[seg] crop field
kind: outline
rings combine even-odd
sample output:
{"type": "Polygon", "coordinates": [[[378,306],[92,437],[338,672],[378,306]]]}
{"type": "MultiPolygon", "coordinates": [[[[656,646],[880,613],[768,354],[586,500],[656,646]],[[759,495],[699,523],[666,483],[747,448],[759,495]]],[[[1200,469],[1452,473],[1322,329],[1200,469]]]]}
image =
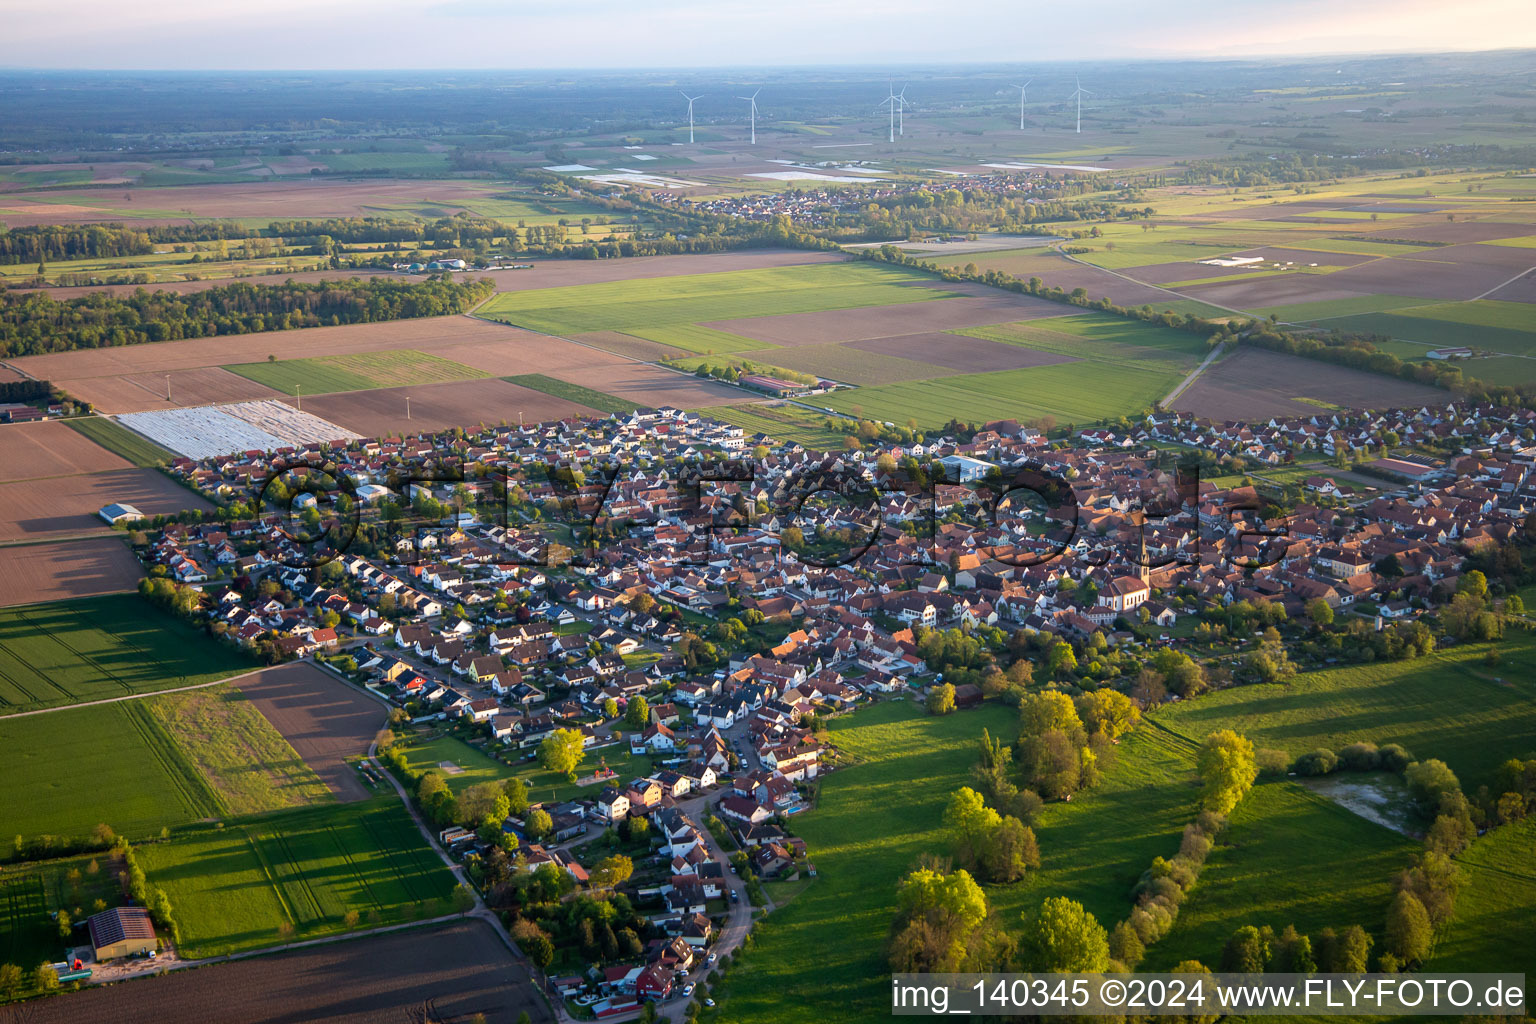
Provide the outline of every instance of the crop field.
{"type": "Polygon", "coordinates": [[[1176,371],[1132,364],[1117,365],[1091,361],[1080,361],[1027,369],[971,374],[867,388],[821,396],[827,407],[851,414],[900,424],[914,417],[921,427],[933,429],[953,419],[979,423],[999,419],[1031,420],[1048,415],[1063,423],[1086,424],[1123,415],[1134,415],[1161,400],[1184,376],[1176,371]]]}
{"type": "Polygon", "coordinates": [[[1378,313],[1334,318],[1322,325],[1346,331],[1387,334],[1397,338],[1437,346],[1470,346],[1513,355],[1536,355],[1536,308],[1528,303],[1482,300],[1473,302],[1422,304],[1378,313]]]}
{"type": "Polygon", "coordinates": [[[0,425],[0,480],[13,481],[74,475],[129,468],[129,463],[83,434],[69,429],[66,424],[73,421],[45,420],[36,422],[0,425]]]}
{"type": "Polygon", "coordinates": [[[696,324],[684,323],[632,328],[627,332],[637,338],[703,355],[707,354],[736,352],[773,347],[769,343],[696,324]]]}
{"type": "Polygon", "coordinates": [[[1457,898],[1455,917],[1439,939],[1430,969],[1440,971],[1477,971],[1496,964],[1498,969],[1536,974],[1536,947],[1511,938],[1527,933],[1536,911],[1536,818],[1529,818],[1490,830],[1458,858],[1463,874],[1463,886],[1457,898]]]}
{"type": "Polygon", "coordinates": [[[541,374],[524,374],[502,378],[510,383],[574,402],[602,412],[611,413],[629,413],[635,411],[636,405],[600,391],[574,384],[541,374]]]}
{"type": "MultiPolygon", "coordinates": [[[[869,386],[953,375],[955,371],[945,366],[887,354],[861,351],[860,346],[871,343],[854,342],[846,344],[805,345],[751,353],[748,358],[753,362],[768,366],[775,366],[855,385],[869,386]]],[[[703,359],[684,357],[675,361],[675,365],[688,369],[711,363],[718,365],[723,362],[740,363],[738,359],[703,359]]]]}
{"type": "Polygon", "coordinates": [[[325,784],[239,687],[228,684],[209,688],[167,694],[146,699],[144,703],[212,790],[223,814],[244,815],[330,800],[330,793],[325,784]]]}
{"type": "Polygon", "coordinates": [[[9,865],[0,876],[0,964],[15,964],[29,970],[38,963],[58,960],[66,949],[51,914],[62,909],[78,920],[90,914],[97,898],[111,905],[121,904],[124,895],[115,875],[119,864],[107,853],[9,865]]]}
{"type": "Polygon", "coordinates": [[[193,685],[233,675],[251,667],[236,651],[215,641],[200,630],[153,607],[135,594],[17,607],[0,612],[0,715],[193,685]]]}
{"type": "Polygon", "coordinates": [[[292,663],[243,676],[233,683],[270,723],[339,800],[345,802],[366,799],[370,794],[347,759],[365,753],[387,719],[386,708],[381,702],[358,687],[339,680],[317,666],[307,663],[292,663]]]}
{"type": "Polygon", "coordinates": [[[58,478],[0,483],[0,541],[43,539],[66,534],[104,532],[109,528],[96,514],[101,507],[116,502],[132,504],[147,516],[171,514],[187,509],[211,510],[211,503],[155,470],[128,468],[58,478]]]}
{"type": "Polygon", "coordinates": [[[133,433],[112,420],[98,416],[72,418],[64,422],[71,428],[117,456],[140,468],[153,468],[164,464],[170,460],[171,453],[143,437],[133,433]]]}
{"type": "Polygon", "coordinates": [[[1318,401],[1340,408],[1408,408],[1445,401],[1447,392],[1421,384],[1260,349],[1247,348],[1227,353],[1207,370],[1171,404],[1174,409],[1219,421],[1234,419],[1252,420],[1272,416],[1314,416],[1318,401]]]}
{"type": "Polygon", "coordinates": [[[1245,686],[1225,690],[1158,712],[1158,721],[1195,741],[1218,728],[1232,728],[1247,735],[1256,746],[1283,749],[1294,757],[1321,746],[1337,750],[1351,742],[1400,743],[1418,758],[1441,758],[1457,773],[1468,792],[1491,779],[1493,771],[1504,759],[1536,753],[1536,670],[1531,659],[1533,641],[1521,638],[1502,643],[1503,664],[1491,670],[1480,664],[1485,646],[1463,645],[1425,658],[1299,674],[1287,684],[1245,686]]]}
{"type": "Polygon", "coordinates": [[[1113,363],[1132,362],[1139,366],[1153,364],[1186,372],[1194,368],[1208,352],[1204,339],[1190,333],[1152,324],[1099,314],[1087,313],[1035,321],[967,329],[957,333],[1078,359],[1095,359],[1113,363]]]}
{"type": "Polygon", "coordinates": [[[859,264],[840,264],[781,268],[621,282],[498,294],[478,310],[485,317],[553,334],[576,334],[599,331],[621,331],[716,320],[891,305],[949,298],[942,290],[909,287],[915,283],[926,283],[931,279],[911,272],[859,264]]]}
{"type": "Polygon", "coordinates": [[[27,1007],[28,1024],[77,1024],[82,1020],[107,1020],[127,1024],[271,1024],[273,1007],[283,1007],[292,1021],[326,1021],[330,1024],[371,1024],[413,1020],[428,1005],[436,1019],[467,1022],[482,1014],[487,1024],[514,1024],[524,1011],[534,1024],[553,1024],[554,1019],[522,963],[513,959],[489,925],[474,919],[236,961],[195,970],[176,971],[148,983],[95,987],[63,998],[42,1000],[27,1007]]]}
{"type": "Polygon", "coordinates": [[[470,427],[479,424],[518,423],[520,415],[528,423],[594,414],[588,407],[495,378],[402,388],[382,389],[317,396],[305,402],[305,410],[369,437],[386,437],[399,432],[437,431],[456,426],[470,427]]]}
{"type": "Polygon", "coordinates": [[[484,371],[410,349],[229,365],[225,369],[286,394],[292,394],[298,387],[311,394],[357,391],[398,386],[427,384],[489,376],[484,371]]]}
{"type": "Polygon", "coordinates": [[[143,574],[142,566],[121,538],[112,535],[74,541],[0,547],[0,608],[119,593],[133,589],[143,574]]]}
{"type": "Polygon", "coordinates": [[[1339,931],[1355,923],[1378,935],[1392,894],[1393,876],[1410,865],[1422,845],[1288,781],[1257,785],[1234,810],[1229,828],[1220,836],[1171,933],[1149,949],[1146,970],[1168,970],[1184,959],[1197,959],[1213,967],[1219,962],[1221,947],[1236,929],[1247,924],[1271,926],[1277,934],[1292,923],[1300,932],[1314,935],[1327,926],[1339,931]]]}
{"type": "Polygon", "coordinates": [[[309,808],[178,831],[171,841],[140,847],[137,855],[152,885],[165,889],[178,914],[184,956],[207,957],[278,944],[290,935],[299,941],[380,923],[395,923],[447,913],[454,878],[429,846],[394,795],[360,803],[309,808]]]}
{"type": "Polygon", "coordinates": [[[100,822],[135,840],[157,834],[161,828],[217,815],[219,806],[212,792],[141,701],[130,701],[24,717],[0,717],[0,747],[6,751],[6,785],[0,788],[0,818],[11,832],[26,835],[86,836],[100,822]]]}

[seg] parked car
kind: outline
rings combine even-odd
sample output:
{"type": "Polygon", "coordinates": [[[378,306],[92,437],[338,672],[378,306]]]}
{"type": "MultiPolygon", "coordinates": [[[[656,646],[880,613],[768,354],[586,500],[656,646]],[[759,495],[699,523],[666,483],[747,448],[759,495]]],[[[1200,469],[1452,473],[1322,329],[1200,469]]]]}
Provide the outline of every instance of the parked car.
{"type": "Polygon", "coordinates": [[[684,986],[682,994],[685,999],[691,997],[695,988],[694,984],[691,983],[684,986]]]}

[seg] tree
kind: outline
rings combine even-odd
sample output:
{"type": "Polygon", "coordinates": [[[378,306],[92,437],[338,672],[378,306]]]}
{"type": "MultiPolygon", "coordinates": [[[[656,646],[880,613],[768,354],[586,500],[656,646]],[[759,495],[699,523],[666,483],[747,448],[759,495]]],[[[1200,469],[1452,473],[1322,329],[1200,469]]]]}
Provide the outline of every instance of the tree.
{"type": "Polygon", "coordinates": [[[1202,803],[1208,809],[1224,815],[1233,809],[1251,787],[1259,772],[1252,742],[1230,730],[1219,730],[1206,738],[1198,755],[1197,764],[1202,783],[1202,803]]]}
{"type": "Polygon", "coordinates": [[[1308,936],[1298,933],[1293,925],[1288,925],[1280,935],[1275,949],[1274,970],[1278,973],[1310,974],[1317,970],[1317,964],[1313,954],[1312,944],[1308,936]]]}
{"type": "Polygon", "coordinates": [[[1450,768],[1442,761],[1432,758],[1408,765],[1404,774],[1410,793],[1421,812],[1427,817],[1437,812],[1444,794],[1460,791],[1460,782],[1450,768]]]}
{"type": "Polygon", "coordinates": [[[993,883],[1010,883],[1021,880],[1028,870],[1038,868],[1040,863],[1038,844],[1033,830],[1014,817],[1006,815],[986,840],[980,859],[982,871],[993,883]]]}
{"type": "Polygon", "coordinates": [[[931,687],[926,702],[927,713],[931,715],[946,715],[956,710],[955,695],[955,689],[953,685],[948,683],[942,683],[931,687]]]}
{"type": "Polygon", "coordinates": [[[1026,924],[1020,952],[1029,970],[1044,972],[1102,972],[1107,969],[1109,958],[1108,935],[1093,915],[1079,903],[1064,897],[1047,898],[1035,916],[1024,915],[1026,924]]]}
{"type": "Polygon", "coordinates": [[[1089,732],[1100,734],[1113,741],[1133,729],[1140,719],[1140,710],[1130,698],[1114,690],[1106,688],[1078,696],[1074,703],[1082,722],[1089,732]]]}
{"type": "Polygon", "coordinates": [[[461,914],[467,913],[475,907],[476,899],[474,892],[466,885],[460,884],[452,891],[451,902],[453,912],[461,914]]]}
{"type": "Polygon", "coordinates": [[[1060,691],[1043,691],[1027,695],[1019,704],[1021,735],[1038,735],[1053,729],[1069,734],[1083,732],[1083,725],[1072,699],[1060,691]]]}
{"type": "Polygon", "coordinates": [[[1271,936],[1267,927],[1261,929],[1248,924],[1238,929],[1223,947],[1221,965],[1222,972],[1252,974],[1263,973],[1271,958],[1271,936]]]}
{"type": "Polygon", "coordinates": [[[503,790],[509,801],[509,813],[520,817],[526,812],[529,804],[526,784],[521,778],[513,777],[503,782],[503,790]]]}
{"type": "Polygon", "coordinates": [[[621,854],[614,854],[597,862],[590,873],[590,881],[594,889],[611,889],[629,879],[633,872],[633,864],[630,858],[621,854]]]}
{"type": "Polygon", "coordinates": [[[570,729],[558,729],[553,731],[541,743],[539,749],[539,762],[546,769],[565,776],[574,781],[576,767],[580,762],[584,748],[584,739],[580,730],[570,729]]]}
{"type": "Polygon", "coordinates": [[[649,722],[649,705],[644,695],[636,695],[629,701],[625,714],[625,723],[633,729],[644,729],[649,722]]]}
{"type": "Polygon", "coordinates": [[[967,869],[975,869],[993,834],[1001,823],[1001,815],[986,806],[982,796],[971,788],[962,786],[949,800],[943,816],[943,824],[947,831],[958,862],[967,869]]]}
{"type": "Polygon", "coordinates": [[[1429,954],[1432,944],[1433,935],[1429,916],[1422,902],[1410,892],[1404,890],[1397,893],[1388,911],[1385,935],[1385,948],[1403,964],[1421,963],[1429,954]]]}
{"type": "Polygon", "coordinates": [[[553,961],[555,953],[555,948],[551,939],[541,932],[519,940],[518,944],[522,951],[537,968],[542,971],[547,969],[553,961]]]}
{"type": "Polygon", "coordinates": [[[618,717],[618,704],[616,699],[612,697],[608,697],[603,700],[602,709],[604,717],[610,719],[614,719],[618,717]]]}
{"type": "Polygon", "coordinates": [[[526,831],[530,838],[537,839],[545,837],[552,831],[553,825],[552,819],[549,813],[541,808],[536,808],[528,812],[525,821],[526,831]]]}
{"type": "Polygon", "coordinates": [[[56,991],[59,987],[58,972],[51,966],[44,964],[37,967],[32,974],[32,987],[44,994],[56,991]]]}
{"type": "Polygon", "coordinates": [[[1318,597],[1307,602],[1305,609],[1308,617],[1317,628],[1326,628],[1334,622],[1334,612],[1325,599],[1318,597]]]}
{"type": "Polygon", "coordinates": [[[24,974],[21,968],[15,964],[7,963],[0,966],[0,991],[8,1000],[14,998],[21,986],[24,974]]]}

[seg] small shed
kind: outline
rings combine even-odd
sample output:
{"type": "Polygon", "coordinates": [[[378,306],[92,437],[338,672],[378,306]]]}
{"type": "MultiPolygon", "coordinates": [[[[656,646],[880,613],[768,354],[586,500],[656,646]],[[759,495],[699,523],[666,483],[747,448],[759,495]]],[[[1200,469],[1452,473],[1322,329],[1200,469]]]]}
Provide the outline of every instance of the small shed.
{"type": "Polygon", "coordinates": [[[157,939],[148,911],[141,907],[123,907],[106,910],[91,916],[87,922],[91,941],[97,961],[104,961],[131,955],[148,953],[157,950],[157,939]]]}

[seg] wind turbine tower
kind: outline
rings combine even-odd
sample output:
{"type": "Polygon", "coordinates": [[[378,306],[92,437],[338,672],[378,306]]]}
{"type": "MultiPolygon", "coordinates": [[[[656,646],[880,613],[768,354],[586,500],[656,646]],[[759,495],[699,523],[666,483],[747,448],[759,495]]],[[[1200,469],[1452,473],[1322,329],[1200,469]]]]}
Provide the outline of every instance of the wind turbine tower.
{"type": "Polygon", "coordinates": [[[881,106],[889,106],[890,118],[888,141],[894,143],[896,132],[896,112],[900,101],[894,91],[888,88],[888,97],[877,106],[876,111],[881,106]]]}
{"type": "Polygon", "coordinates": [[[898,115],[897,134],[904,137],[904,112],[907,102],[905,99],[905,91],[907,87],[905,83],[902,91],[897,94],[896,98],[898,102],[898,115]]]}
{"type": "Polygon", "coordinates": [[[1032,83],[1032,78],[1022,85],[1014,86],[1021,91],[1020,106],[1020,122],[1019,127],[1022,132],[1025,128],[1025,105],[1027,101],[1027,86],[1032,83]]]}
{"type": "Polygon", "coordinates": [[[689,136],[689,142],[691,146],[694,142],[694,110],[693,105],[695,101],[704,97],[700,96],[689,96],[684,92],[680,92],[688,102],[689,136]]]}
{"type": "Polygon", "coordinates": [[[1076,117],[1076,133],[1081,134],[1081,100],[1083,95],[1094,95],[1094,93],[1082,89],[1080,83],[1080,79],[1075,79],[1076,83],[1076,88],[1073,94],[1073,98],[1075,98],[1077,110],[1076,117]]]}
{"type": "Polygon", "coordinates": [[[762,90],[760,88],[750,96],[743,96],[737,98],[749,102],[750,143],[755,145],[755,117],[758,110],[755,100],[762,90]]]}

